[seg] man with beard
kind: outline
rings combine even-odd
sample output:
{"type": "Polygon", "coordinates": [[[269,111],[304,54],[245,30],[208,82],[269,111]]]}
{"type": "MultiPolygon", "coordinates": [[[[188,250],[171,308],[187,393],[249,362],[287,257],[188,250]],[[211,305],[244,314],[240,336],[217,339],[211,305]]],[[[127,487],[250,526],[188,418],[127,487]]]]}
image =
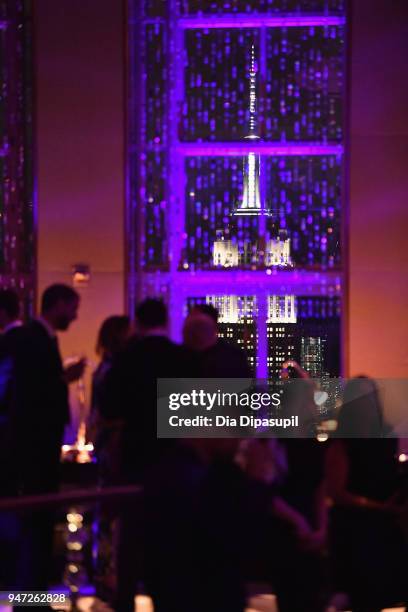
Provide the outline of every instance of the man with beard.
{"type": "Polygon", "coordinates": [[[82,376],[86,364],[83,360],[63,370],[56,331],[66,331],[76,318],[79,305],[79,295],[71,287],[61,284],[56,284],[47,288],[43,293],[41,307],[41,316],[29,322],[21,334],[15,360],[15,379],[13,403],[14,420],[16,427],[15,434],[19,440],[19,456],[23,458],[23,465],[20,464],[20,485],[23,493],[37,493],[53,491],[57,488],[59,461],[64,428],[69,421],[68,385],[82,376]]]}
{"type": "MultiPolygon", "coordinates": [[[[14,365],[12,403],[11,408],[14,450],[13,455],[17,464],[17,486],[21,494],[40,494],[58,490],[60,455],[64,429],[69,420],[68,384],[82,377],[85,365],[84,359],[64,369],[58,346],[56,331],[66,331],[76,318],[80,300],[78,294],[71,287],[56,283],[45,290],[42,297],[40,317],[29,322],[22,330],[16,352],[14,365]]],[[[16,588],[29,590],[46,590],[49,573],[53,526],[53,515],[41,509],[21,519],[20,564],[16,588]]]]}

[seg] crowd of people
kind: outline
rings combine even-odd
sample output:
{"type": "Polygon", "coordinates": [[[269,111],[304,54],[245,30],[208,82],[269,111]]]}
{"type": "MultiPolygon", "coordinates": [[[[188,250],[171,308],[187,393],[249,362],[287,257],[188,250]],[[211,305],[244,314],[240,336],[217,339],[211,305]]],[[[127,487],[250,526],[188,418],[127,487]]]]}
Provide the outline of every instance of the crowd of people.
{"type": "MultiPolygon", "coordinates": [[[[137,305],[134,325],[126,315],[111,316],[102,324],[96,344],[100,362],[93,375],[92,398],[87,432],[94,443],[101,479],[105,485],[141,483],[143,490],[143,508],[136,514],[132,504],[120,510],[117,543],[117,586],[114,607],[118,612],[133,611],[136,585],[141,583],[153,598],[156,612],[243,612],[245,605],[245,586],[252,581],[268,582],[276,594],[280,612],[324,612],[334,593],[346,593],[353,612],[377,612],[384,607],[407,601],[405,516],[406,504],[404,483],[398,470],[396,438],[386,436],[380,399],[374,381],[361,376],[347,383],[334,439],[322,445],[312,431],[316,416],[312,383],[296,363],[285,364],[285,376],[302,376],[306,383],[301,409],[309,414],[308,429],[302,439],[158,439],[156,432],[157,378],[252,378],[244,351],[218,338],[217,310],[209,305],[196,305],[184,321],[182,345],[168,339],[168,313],[163,301],[150,298],[137,305]]],[[[60,457],[64,428],[69,420],[68,385],[84,375],[85,359],[64,368],[58,346],[57,332],[66,331],[77,315],[81,299],[76,291],[65,285],[52,285],[43,292],[40,317],[23,324],[17,295],[11,290],[0,291],[0,449],[2,464],[1,497],[58,492],[60,457]]],[[[4,512],[0,514],[0,540],[9,551],[8,562],[0,566],[0,586],[4,589],[47,590],[51,555],[53,518],[50,512],[42,510],[19,516],[4,512]]]]}

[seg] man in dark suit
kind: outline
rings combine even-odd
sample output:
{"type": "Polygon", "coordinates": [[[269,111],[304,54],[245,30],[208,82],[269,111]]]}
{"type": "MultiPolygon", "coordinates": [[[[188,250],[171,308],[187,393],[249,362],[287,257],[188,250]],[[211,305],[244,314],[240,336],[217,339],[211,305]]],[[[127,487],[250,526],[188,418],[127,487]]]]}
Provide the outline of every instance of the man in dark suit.
{"type": "Polygon", "coordinates": [[[136,310],[136,334],[128,343],[124,351],[118,356],[106,378],[105,392],[102,401],[101,411],[107,419],[121,419],[123,423],[123,472],[127,481],[134,481],[140,479],[146,467],[155,460],[162,445],[157,439],[156,424],[157,378],[179,378],[188,376],[189,361],[186,350],[169,339],[167,329],[168,320],[166,306],[161,300],[149,298],[139,304],[136,310]]]}
{"type": "MultiPolygon", "coordinates": [[[[102,393],[101,412],[107,419],[121,419],[123,423],[122,448],[122,473],[126,482],[142,482],[147,470],[158,461],[172,440],[158,440],[156,422],[157,378],[179,378],[188,375],[188,360],[185,349],[171,341],[167,336],[167,309],[162,301],[149,298],[140,303],[136,310],[136,335],[130,339],[126,348],[117,358],[106,377],[105,389],[102,393]]],[[[121,612],[131,612],[134,608],[135,583],[142,577],[140,556],[143,526],[138,511],[139,520],[135,520],[136,513],[130,505],[121,510],[118,542],[117,561],[118,582],[115,609],[121,612]]]]}
{"type": "Polygon", "coordinates": [[[79,295],[71,287],[56,283],[45,290],[42,297],[41,316],[31,321],[24,327],[20,336],[15,359],[15,372],[13,405],[16,441],[20,450],[18,454],[23,459],[20,463],[20,484],[24,493],[38,493],[56,490],[58,483],[58,474],[64,427],[69,421],[68,384],[80,378],[83,373],[85,365],[84,359],[64,369],[58,346],[57,331],[66,331],[76,318],[79,305],[79,295]]]}
{"type": "MultiPolygon", "coordinates": [[[[12,406],[14,457],[17,463],[19,488],[21,494],[38,494],[56,491],[59,485],[59,475],[60,455],[64,429],[69,420],[68,383],[75,381],[82,375],[85,366],[84,359],[64,370],[58,346],[56,331],[65,331],[76,318],[79,305],[79,296],[71,287],[56,283],[45,290],[42,297],[41,316],[31,321],[22,329],[15,355],[12,406]]],[[[21,521],[20,536],[17,546],[19,559],[19,566],[16,587],[20,589],[46,590],[50,569],[54,517],[51,512],[39,510],[23,517],[21,521]]]]}

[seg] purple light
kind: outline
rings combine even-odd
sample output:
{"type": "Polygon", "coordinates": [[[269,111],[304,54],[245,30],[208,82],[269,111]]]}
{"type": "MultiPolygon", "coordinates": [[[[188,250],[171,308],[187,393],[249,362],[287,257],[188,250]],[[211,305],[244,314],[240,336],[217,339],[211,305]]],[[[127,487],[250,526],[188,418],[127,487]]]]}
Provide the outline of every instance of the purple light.
{"type": "Polygon", "coordinates": [[[237,294],[237,287],[245,287],[245,295],[275,294],[318,295],[340,295],[341,273],[334,271],[326,271],[322,272],[303,270],[281,271],[274,271],[268,275],[265,270],[227,270],[205,270],[172,272],[170,280],[170,274],[162,273],[158,275],[146,273],[143,275],[147,284],[154,286],[158,281],[162,284],[171,280],[173,289],[180,299],[206,294],[216,295],[237,294]]]}
{"type": "Polygon", "coordinates": [[[206,156],[211,157],[224,156],[238,156],[247,155],[252,152],[256,152],[260,154],[278,156],[317,156],[332,155],[341,156],[343,152],[343,146],[338,144],[332,145],[313,145],[306,143],[289,143],[282,144],[276,143],[258,143],[242,141],[243,142],[194,143],[179,143],[177,146],[177,151],[186,156],[206,156]]]}
{"type": "Polygon", "coordinates": [[[258,340],[257,345],[257,351],[258,361],[256,369],[256,375],[258,379],[266,379],[268,376],[268,367],[267,363],[268,353],[267,324],[268,306],[267,302],[269,298],[265,295],[257,297],[257,305],[258,309],[257,322],[258,340]]]}
{"type": "Polygon", "coordinates": [[[180,28],[187,29],[198,29],[205,28],[207,29],[234,28],[285,27],[336,26],[340,26],[345,24],[345,17],[320,15],[310,16],[271,16],[260,14],[258,15],[238,14],[234,16],[223,17],[218,15],[205,17],[199,16],[182,18],[177,21],[180,28]]]}
{"type": "MultiPolygon", "coordinates": [[[[152,289],[160,282],[162,284],[171,280],[172,294],[170,305],[171,319],[171,330],[173,339],[180,341],[182,337],[182,327],[185,314],[184,306],[188,298],[199,297],[206,295],[237,295],[237,287],[245,288],[245,295],[252,295],[257,297],[258,307],[263,303],[268,295],[283,295],[324,296],[332,297],[341,295],[341,274],[337,272],[326,272],[322,273],[298,270],[289,272],[273,272],[267,275],[266,270],[252,271],[233,270],[207,271],[202,270],[195,272],[187,271],[168,274],[164,273],[158,276],[154,274],[144,274],[145,283],[152,289]]],[[[256,374],[265,378],[265,371],[267,344],[259,338],[261,340],[258,352],[259,362],[256,374]]],[[[159,287],[155,287],[157,295],[159,287]]],[[[261,329],[257,334],[261,336],[261,329]]],[[[262,321],[259,317],[258,324],[262,321]]]]}

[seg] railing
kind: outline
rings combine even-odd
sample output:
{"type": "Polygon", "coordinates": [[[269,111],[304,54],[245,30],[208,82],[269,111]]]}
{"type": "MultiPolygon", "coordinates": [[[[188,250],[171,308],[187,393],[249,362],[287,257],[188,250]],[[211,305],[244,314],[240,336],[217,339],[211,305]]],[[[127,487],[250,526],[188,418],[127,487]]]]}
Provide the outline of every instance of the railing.
{"type": "Polygon", "coordinates": [[[135,485],[127,485],[125,486],[97,487],[90,489],[77,489],[55,493],[36,495],[29,495],[0,499],[0,511],[9,510],[29,510],[52,506],[59,506],[74,503],[85,503],[97,501],[108,501],[112,499],[117,500],[131,497],[142,494],[142,487],[135,485]]]}
{"type": "MultiPolygon", "coordinates": [[[[37,520],[42,520],[43,515],[55,516],[52,564],[49,583],[52,585],[51,592],[65,593],[68,603],[63,609],[78,610],[78,599],[81,598],[80,609],[85,596],[98,597],[104,601],[111,599],[115,593],[115,560],[117,552],[115,542],[118,531],[118,525],[125,509],[131,504],[137,508],[142,500],[143,487],[136,485],[124,485],[101,487],[93,485],[88,488],[74,488],[53,493],[16,496],[0,499],[0,539],[4,541],[10,551],[25,549],[26,544],[35,556],[38,543],[37,520]],[[21,533],[28,534],[29,544],[22,540],[21,533]]],[[[139,605],[136,599],[136,610],[150,610],[150,603],[139,597],[139,605]]]]}

